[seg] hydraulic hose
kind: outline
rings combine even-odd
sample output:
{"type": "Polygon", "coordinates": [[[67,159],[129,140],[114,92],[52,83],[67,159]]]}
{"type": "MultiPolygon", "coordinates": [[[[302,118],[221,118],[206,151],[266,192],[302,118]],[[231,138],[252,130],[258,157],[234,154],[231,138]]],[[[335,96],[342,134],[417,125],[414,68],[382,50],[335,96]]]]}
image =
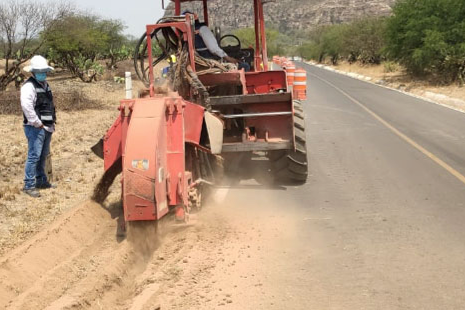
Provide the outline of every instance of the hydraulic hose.
{"type": "MultiPolygon", "coordinates": [[[[195,63],[189,65],[189,50],[186,41],[182,41],[182,36],[179,36],[172,27],[167,25],[156,29],[150,35],[152,42],[156,42],[161,51],[161,55],[157,57],[153,57],[153,63],[146,66],[145,61],[148,47],[147,42],[147,33],[143,34],[138,41],[134,53],[134,65],[137,77],[144,83],[147,88],[150,84],[150,78],[148,72],[151,66],[155,66],[172,55],[176,55],[178,61],[172,67],[169,73],[170,86],[172,90],[176,91],[184,98],[197,103],[203,106],[209,110],[211,109],[208,90],[202,83],[198,76],[204,74],[230,71],[235,67],[228,64],[224,64],[212,59],[206,59],[195,53],[194,57],[195,63]]],[[[167,24],[175,22],[185,22],[185,17],[164,17],[157,21],[157,24],[167,24]]]]}

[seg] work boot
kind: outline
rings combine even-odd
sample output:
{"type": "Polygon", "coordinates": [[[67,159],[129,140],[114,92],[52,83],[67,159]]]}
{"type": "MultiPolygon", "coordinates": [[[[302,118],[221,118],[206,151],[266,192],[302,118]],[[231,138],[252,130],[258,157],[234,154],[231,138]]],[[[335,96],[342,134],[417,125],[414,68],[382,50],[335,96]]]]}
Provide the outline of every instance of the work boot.
{"type": "Polygon", "coordinates": [[[37,189],[51,189],[51,188],[53,189],[57,187],[55,184],[52,184],[48,182],[44,183],[38,184],[36,186],[37,189]]]}
{"type": "Polygon", "coordinates": [[[30,188],[32,189],[23,189],[23,192],[28,195],[34,198],[37,198],[41,196],[39,192],[34,188],[30,188]]]}

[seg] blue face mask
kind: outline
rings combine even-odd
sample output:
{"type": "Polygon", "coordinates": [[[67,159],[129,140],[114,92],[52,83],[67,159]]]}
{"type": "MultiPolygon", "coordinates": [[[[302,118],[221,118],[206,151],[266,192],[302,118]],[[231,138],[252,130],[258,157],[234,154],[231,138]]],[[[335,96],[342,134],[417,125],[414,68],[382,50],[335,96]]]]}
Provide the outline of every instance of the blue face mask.
{"type": "Polygon", "coordinates": [[[44,73],[35,73],[35,76],[36,80],[42,82],[46,80],[47,75],[44,71],[44,73]]]}

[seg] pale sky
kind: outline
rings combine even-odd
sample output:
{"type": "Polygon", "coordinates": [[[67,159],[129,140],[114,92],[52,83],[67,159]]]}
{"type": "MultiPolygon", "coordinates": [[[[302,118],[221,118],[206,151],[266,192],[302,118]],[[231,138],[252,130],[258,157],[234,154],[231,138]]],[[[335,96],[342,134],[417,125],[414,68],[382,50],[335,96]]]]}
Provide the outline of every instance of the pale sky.
{"type": "MultiPolygon", "coordinates": [[[[144,33],[146,25],[155,23],[158,19],[162,17],[164,13],[162,9],[162,0],[131,0],[127,1],[117,0],[69,0],[69,2],[74,3],[78,8],[90,11],[105,18],[119,19],[123,21],[126,26],[125,33],[139,37],[144,33]]],[[[39,2],[51,2],[48,0],[35,0],[39,2]]],[[[166,7],[170,0],[165,0],[165,5],[166,7]]]]}

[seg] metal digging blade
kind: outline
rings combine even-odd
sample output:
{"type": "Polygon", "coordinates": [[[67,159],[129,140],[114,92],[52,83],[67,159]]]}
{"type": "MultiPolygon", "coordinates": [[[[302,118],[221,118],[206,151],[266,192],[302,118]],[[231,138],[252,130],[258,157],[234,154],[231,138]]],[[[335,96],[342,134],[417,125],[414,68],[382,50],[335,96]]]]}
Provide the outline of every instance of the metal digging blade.
{"type": "Polygon", "coordinates": [[[95,155],[96,155],[102,159],[104,158],[103,140],[103,138],[99,140],[95,145],[91,147],[91,149],[95,155]]]}

